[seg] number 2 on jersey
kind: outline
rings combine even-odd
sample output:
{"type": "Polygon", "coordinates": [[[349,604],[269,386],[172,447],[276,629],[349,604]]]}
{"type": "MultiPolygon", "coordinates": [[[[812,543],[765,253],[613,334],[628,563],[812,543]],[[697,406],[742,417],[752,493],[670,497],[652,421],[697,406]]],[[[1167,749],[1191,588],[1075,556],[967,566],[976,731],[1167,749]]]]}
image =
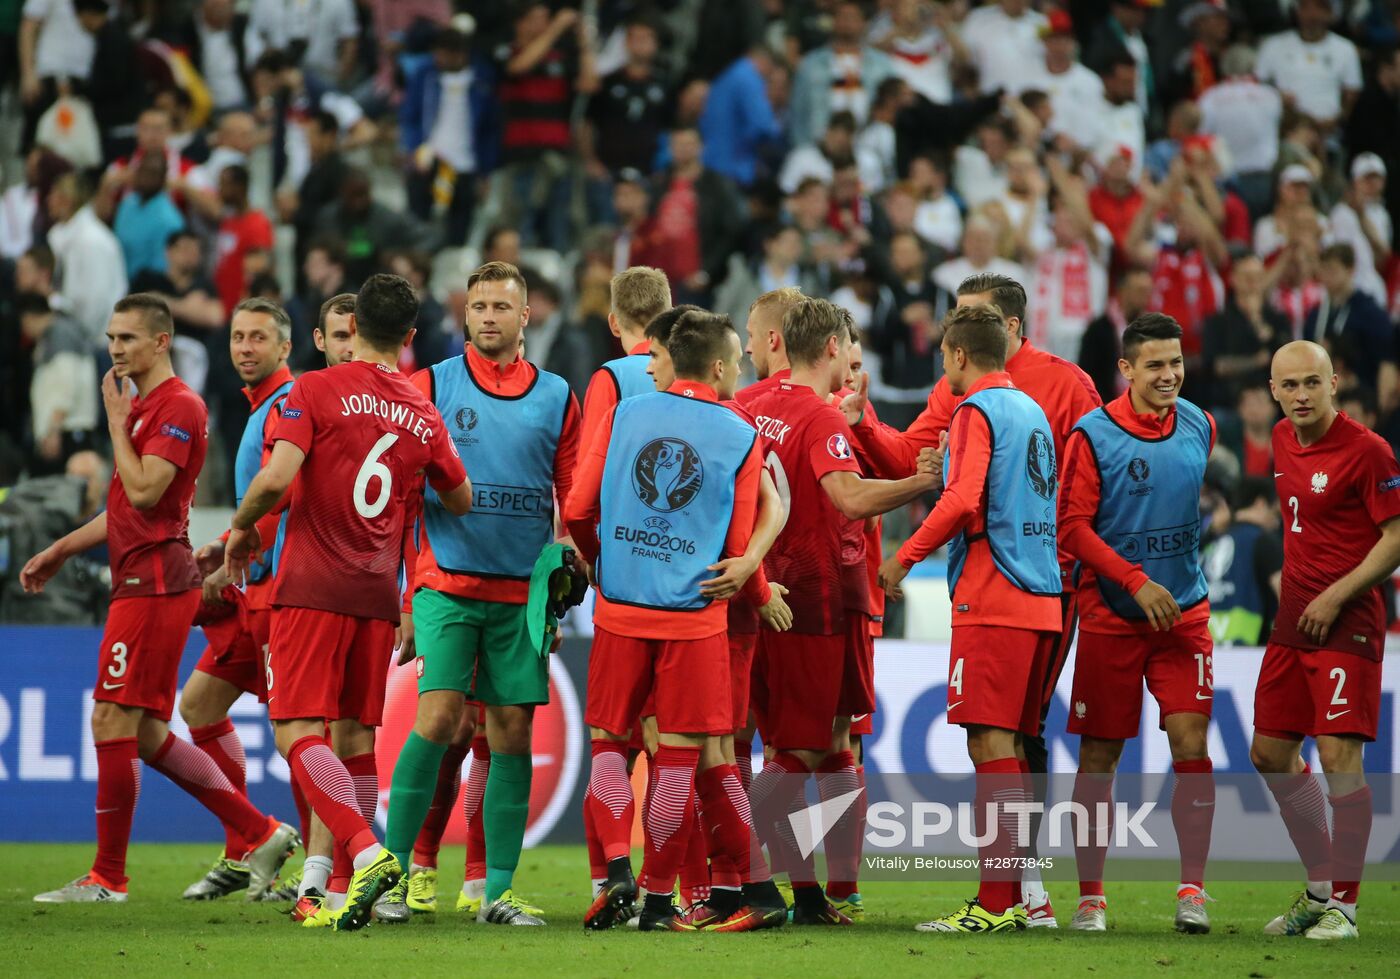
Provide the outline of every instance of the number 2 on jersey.
{"type": "Polygon", "coordinates": [[[380,515],[388,505],[392,490],[392,472],[386,465],[379,461],[384,452],[394,445],[399,437],[397,433],[385,433],[372,447],[363,462],[356,476],[353,488],[353,500],[357,512],[366,519],[372,519],[380,515]],[[379,493],[372,502],[367,499],[367,492],[371,479],[379,480],[379,493]]]}
{"type": "Polygon", "coordinates": [[[1299,501],[1297,496],[1290,496],[1287,504],[1292,508],[1293,516],[1291,527],[1291,532],[1296,533],[1301,533],[1302,529],[1299,520],[1299,501]]]}

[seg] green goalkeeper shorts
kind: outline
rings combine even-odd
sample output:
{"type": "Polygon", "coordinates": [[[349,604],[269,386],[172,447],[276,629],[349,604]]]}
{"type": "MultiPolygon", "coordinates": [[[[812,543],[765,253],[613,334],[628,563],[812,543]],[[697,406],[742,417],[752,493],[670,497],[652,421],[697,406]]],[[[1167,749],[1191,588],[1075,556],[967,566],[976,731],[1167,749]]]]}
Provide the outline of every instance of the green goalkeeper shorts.
{"type": "Polygon", "coordinates": [[[456,690],[470,698],[494,706],[534,705],[548,703],[548,656],[540,656],[531,644],[526,623],[527,606],[463,598],[423,588],[413,596],[413,614],[418,662],[418,686],[420,694],[436,690],[456,690]]]}

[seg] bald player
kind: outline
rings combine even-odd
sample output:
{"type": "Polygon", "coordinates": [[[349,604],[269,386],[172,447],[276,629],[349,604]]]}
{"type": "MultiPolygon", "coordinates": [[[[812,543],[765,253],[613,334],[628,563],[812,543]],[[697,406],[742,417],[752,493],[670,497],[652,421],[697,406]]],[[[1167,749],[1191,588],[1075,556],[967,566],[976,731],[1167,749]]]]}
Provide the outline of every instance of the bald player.
{"type": "Polygon", "coordinates": [[[1270,387],[1286,417],[1275,426],[1272,441],[1275,483],[1282,510],[1285,542],[1280,604],[1256,688],[1252,762],[1267,778],[1287,828],[1306,869],[1307,884],[1287,911],[1265,926],[1265,933],[1328,940],[1357,938],[1356,905],[1372,820],[1372,797],[1363,775],[1363,745],[1376,738],[1386,617],[1379,585],[1400,565],[1400,468],[1388,443],[1334,406],[1338,380],[1326,350],[1312,342],[1287,343],[1273,357],[1270,387]],[[1299,752],[1305,737],[1314,737],[1328,787],[1333,826],[1329,836],[1321,788],[1299,752]]]}

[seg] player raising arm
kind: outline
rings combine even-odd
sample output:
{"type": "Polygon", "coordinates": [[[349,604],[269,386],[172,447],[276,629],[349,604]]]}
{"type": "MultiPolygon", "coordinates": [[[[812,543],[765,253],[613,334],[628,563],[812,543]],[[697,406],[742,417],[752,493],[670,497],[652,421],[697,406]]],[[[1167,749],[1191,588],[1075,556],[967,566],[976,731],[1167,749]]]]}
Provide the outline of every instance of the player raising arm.
{"type": "Polygon", "coordinates": [[[1273,430],[1274,477],[1286,530],[1280,604],[1256,686],[1252,762],[1267,779],[1306,870],[1307,884],[1288,910],[1265,926],[1265,933],[1325,940],[1357,937],[1356,904],[1372,822],[1372,797],[1363,775],[1363,744],[1376,738],[1386,620],[1379,584],[1400,565],[1400,469],[1387,442],[1333,406],[1338,382],[1326,350],[1303,340],[1285,345],[1274,355],[1270,386],[1286,417],[1273,430]],[[1329,837],[1321,789],[1300,753],[1302,740],[1313,736],[1326,777],[1333,819],[1329,837]]]}
{"type": "Polygon", "coordinates": [[[380,845],[359,808],[349,771],[324,737],[327,721],[354,721],[369,746],[382,715],[387,674],[400,608],[399,583],[406,501],[422,471],[448,511],[463,515],[470,507],[472,490],[437,409],[395,367],[401,349],[411,341],[418,304],[407,281],[393,275],[374,275],[357,296],[352,362],[303,376],[293,388],[274,433],[271,459],[250,485],[235,516],[226,549],[226,565],[233,580],[242,580],[251,556],[261,547],[254,524],[292,487],[282,562],[275,580],[268,668],[268,704],[278,746],[311,806],[352,859],[354,870],[346,903],[333,919],[336,930],[354,930],[367,924],[374,901],[398,882],[404,868],[380,845]]]}

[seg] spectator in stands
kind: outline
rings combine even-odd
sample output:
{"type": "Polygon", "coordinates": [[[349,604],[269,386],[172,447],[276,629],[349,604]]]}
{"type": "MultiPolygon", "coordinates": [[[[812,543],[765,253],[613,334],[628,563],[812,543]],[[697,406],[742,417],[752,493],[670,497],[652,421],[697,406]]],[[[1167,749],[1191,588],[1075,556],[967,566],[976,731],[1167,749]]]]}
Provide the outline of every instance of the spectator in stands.
{"type": "Polygon", "coordinates": [[[19,90],[23,106],[24,120],[21,147],[22,152],[29,151],[40,116],[57,100],[61,83],[84,83],[89,77],[95,50],[94,38],[83,30],[77,18],[73,0],[24,0],[18,37],[19,90]]]}
{"type": "Polygon", "coordinates": [[[1115,253],[1115,266],[1121,268],[1127,261],[1128,236],[1134,220],[1144,201],[1143,195],[1132,176],[1135,161],[1130,148],[1122,145],[1104,147],[1097,155],[1100,181],[1088,192],[1088,202],[1093,218],[1110,232],[1115,253]]]}
{"type": "Polygon", "coordinates": [[[1278,419],[1278,408],[1268,387],[1263,385],[1245,387],[1240,391],[1235,414],[1223,416],[1219,424],[1219,444],[1231,451],[1239,461],[1242,475],[1272,479],[1272,431],[1278,419]]]}
{"type": "Polygon", "coordinates": [[[220,176],[219,195],[225,211],[218,232],[213,279],[224,307],[225,317],[231,316],[234,307],[243,298],[250,279],[244,258],[252,250],[270,250],[274,243],[274,232],[270,221],[264,213],[251,207],[248,197],[249,173],[245,167],[234,165],[224,169],[220,176]]]}
{"type": "Polygon", "coordinates": [[[378,270],[381,264],[380,257],[384,252],[408,249],[433,250],[439,237],[435,230],[410,215],[393,209],[373,199],[369,175],[363,170],[351,169],[343,180],[337,199],[324,207],[318,215],[314,227],[316,235],[332,235],[345,243],[347,277],[351,284],[359,284],[378,270]]]}
{"type": "Polygon", "coordinates": [[[1282,121],[1283,99],[1278,90],[1254,78],[1256,58],[1252,48],[1236,44],[1226,50],[1222,59],[1223,81],[1206,91],[1200,98],[1201,131],[1223,141],[1232,161],[1231,179],[1254,218],[1266,212],[1273,188],[1273,175],[1279,148],[1279,129],[1282,121]]]}
{"type": "Polygon", "coordinates": [[[1049,132],[1057,146],[1064,148],[1080,147],[1092,150],[1099,142],[1104,106],[1104,87],[1100,76],[1077,60],[1072,20],[1067,12],[1057,9],[1049,12],[1047,25],[1041,32],[1044,51],[1040,73],[1033,79],[1030,87],[1046,93],[1050,99],[1052,114],[1049,132]]]}
{"type": "Polygon", "coordinates": [[[302,123],[318,110],[331,113],[338,122],[341,149],[348,151],[371,144],[379,135],[379,129],[352,97],[310,82],[294,61],[278,51],[267,51],[257,59],[253,74],[253,85],[259,121],[271,129],[274,152],[273,181],[278,190],[293,189],[301,185],[312,165],[308,136],[302,123]]]}
{"type": "Polygon", "coordinates": [[[54,254],[48,245],[40,243],[31,246],[16,260],[14,268],[14,293],[33,292],[50,299],[55,293],[54,284],[56,263],[54,254]]]}
{"type": "Polygon", "coordinates": [[[887,257],[881,249],[868,250],[870,272],[878,287],[876,309],[871,322],[871,344],[879,354],[884,382],[898,388],[928,390],[935,380],[935,354],[942,339],[942,319],[952,304],[949,294],[934,284],[930,277],[923,243],[911,232],[900,232],[891,239],[887,257]]]}
{"type": "Polygon", "coordinates": [[[1179,14],[1180,25],[1192,35],[1191,44],[1179,52],[1173,61],[1164,93],[1171,102],[1197,99],[1223,78],[1220,60],[1227,45],[1231,30],[1231,16],[1226,0],[1193,0],[1179,14]]]}
{"type": "Polygon", "coordinates": [[[29,398],[29,411],[36,460],[30,475],[46,475],[63,471],[67,459],[76,452],[90,446],[97,423],[97,369],[90,342],[81,324],[64,314],[55,312],[44,295],[25,292],[17,297],[15,305],[23,336],[34,346],[29,398]]]}
{"type": "MultiPolygon", "coordinates": [[[[1350,152],[1358,155],[1368,152],[1376,154],[1391,172],[1400,172],[1400,47],[1388,47],[1376,52],[1371,71],[1371,77],[1349,115],[1345,128],[1345,144],[1350,152]]],[[[1392,214],[1400,213],[1400,180],[1387,185],[1386,206],[1392,214]]]]}
{"type": "Polygon", "coordinates": [[[1311,119],[1324,134],[1330,132],[1342,122],[1360,93],[1362,82],[1359,56],[1352,42],[1328,30],[1335,16],[1330,0],[1298,0],[1294,9],[1298,30],[1280,33],[1265,39],[1260,48],[1256,70],[1260,80],[1277,86],[1295,109],[1311,119]]]}
{"type": "Polygon", "coordinates": [[[313,342],[313,330],[317,325],[321,309],[328,300],[349,291],[346,271],[344,245],[339,239],[332,236],[320,236],[309,241],[302,267],[302,277],[305,283],[304,289],[285,306],[293,321],[293,343],[292,364],[299,370],[313,369],[324,364],[313,342]]]}
{"type": "Polygon", "coordinates": [[[525,242],[567,252],[572,241],[571,162],[567,155],[573,144],[570,120],[575,94],[591,95],[597,88],[592,38],[588,32],[588,21],[572,8],[562,8],[551,16],[550,7],[541,1],[524,4],[514,22],[512,42],[503,49],[498,96],[502,114],[501,158],[503,165],[493,176],[488,224],[504,220],[519,227],[525,242]]]}
{"type": "Polygon", "coordinates": [[[318,0],[314,3],[288,3],[283,0],[253,0],[249,10],[246,45],[248,54],[255,60],[266,50],[288,52],[296,65],[314,76],[321,85],[335,87],[353,80],[357,63],[359,28],[353,0],[318,0]]]}
{"type": "Polygon", "coordinates": [[[0,197],[0,259],[16,259],[37,241],[42,241],[48,230],[49,222],[44,202],[56,178],[74,168],[62,157],[40,146],[36,146],[29,151],[24,160],[24,180],[8,188],[0,197]]]}
{"type": "Polygon", "coordinates": [[[166,160],[161,156],[148,154],[137,163],[131,191],[124,196],[118,206],[113,230],[122,246],[128,276],[134,279],[147,270],[163,272],[165,268],[165,247],[170,235],[185,228],[185,220],[166,190],[166,160]]]}
{"type": "Polygon", "coordinates": [[[1318,276],[1325,290],[1319,305],[1309,313],[1303,327],[1303,338],[1328,346],[1334,360],[1345,367],[1366,388],[1375,394],[1383,412],[1388,414],[1400,401],[1400,373],[1396,366],[1397,332],[1389,316],[1371,296],[1355,286],[1356,254],[1350,243],[1335,243],[1321,249],[1318,276]]]}
{"type": "Polygon", "coordinates": [[[1156,88],[1148,45],[1142,33],[1148,9],[1157,5],[1151,0],[1109,0],[1108,16],[1094,25],[1082,59],[1086,65],[1102,74],[1117,57],[1120,52],[1127,52],[1136,65],[1134,97],[1145,119],[1150,115],[1156,88]]]}
{"type": "Polygon", "coordinates": [[[1265,263],[1269,268],[1269,302],[1288,319],[1292,336],[1300,338],[1307,315],[1320,304],[1325,291],[1319,280],[1319,262],[1321,247],[1321,231],[1314,212],[1309,209],[1301,209],[1290,214],[1282,226],[1285,242],[1282,248],[1265,263]]]}
{"type": "Polygon", "coordinates": [[[955,69],[969,63],[971,55],[963,41],[950,4],[923,0],[894,0],[889,9],[888,18],[882,18],[872,25],[869,40],[890,56],[895,74],[913,91],[934,103],[949,103],[953,101],[952,77],[955,69]]]}
{"type": "Polygon", "coordinates": [[[1084,331],[1077,360],[1079,366],[1090,376],[1102,400],[1106,403],[1118,397],[1127,387],[1118,367],[1123,332],[1129,324],[1148,309],[1152,294],[1152,276],[1148,270],[1140,267],[1129,267],[1119,278],[1115,295],[1110,300],[1104,313],[1089,323],[1084,331]]]}
{"type": "Polygon", "coordinates": [[[1257,646],[1267,641],[1280,598],[1283,549],[1279,534],[1279,509],[1271,478],[1251,477],[1241,479],[1234,495],[1233,507],[1222,508],[1210,528],[1211,539],[1202,550],[1202,565],[1209,585],[1210,627],[1214,642],[1220,646],[1240,645],[1257,646]]]}
{"type": "Polygon", "coordinates": [[[170,308],[175,329],[172,345],[172,355],[177,375],[198,392],[203,390],[209,363],[209,353],[216,335],[226,323],[224,309],[216,288],[204,273],[203,248],[200,238],[190,230],[171,233],[165,245],[165,268],[163,272],[148,270],[132,278],[131,291],[156,293],[162,297],[170,308]]]}
{"type": "Polygon", "coordinates": [[[105,333],[112,307],[127,291],[127,278],[121,246],[113,233],[96,214],[91,204],[88,184],[77,173],[68,173],[56,180],[46,201],[51,226],[47,240],[55,258],[55,276],[59,300],[56,307],[71,315],[84,329],[91,344],[105,351],[105,333]]]}
{"type": "Polygon", "coordinates": [[[1017,144],[1017,135],[1010,121],[998,117],[986,120],[977,127],[974,144],[957,147],[954,154],[953,185],[958,194],[969,209],[974,209],[982,204],[999,198],[1005,194],[1007,186],[1008,155],[1017,144]]]}
{"type": "Polygon", "coordinates": [[[1350,168],[1351,179],[1346,195],[1333,208],[1328,217],[1332,241],[1350,244],[1356,256],[1356,285],[1384,307],[1388,306],[1388,291],[1384,277],[1391,263],[1392,220],[1385,203],[1387,175],[1386,165],[1375,153],[1358,154],[1352,161],[1350,168]]]}
{"type": "Polygon", "coordinates": [[[624,32],[625,61],[623,66],[605,77],[588,102],[584,160],[591,180],[610,183],[611,175],[626,167],[649,173],[655,163],[662,135],[673,122],[675,98],[657,65],[659,42],[657,25],[648,17],[637,15],[627,21],[624,32]]]}
{"type": "Polygon", "coordinates": [[[1203,330],[1204,363],[1211,374],[1210,405],[1229,409],[1236,404],[1243,388],[1268,384],[1273,353],[1292,338],[1288,320],[1266,301],[1266,274],[1264,264],[1256,255],[1246,253],[1235,259],[1230,272],[1230,292],[1224,308],[1206,320],[1203,330]]]}
{"type": "Polygon", "coordinates": [[[94,41],[90,76],[96,82],[87,86],[86,94],[102,137],[104,159],[131,152],[134,123],[148,98],[146,82],[140,73],[136,47],[124,18],[119,15],[114,17],[107,0],[75,0],[74,7],[80,26],[94,41]]]}
{"type": "Polygon", "coordinates": [[[1042,29],[1047,25],[1046,16],[1031,8],[1030,0],[998,0],[971,10],[962,22],[961,35],[977,71],[979,91],[984,94],[1003,92],[1015,95],[1033,86],[1043,63],[1042,29]]]}
{"type": "Polygon", "coordinates": [[[1036,346],[1071,361],[1079,355],[1083,333],[1089,322],[1106,308],[1108,297],[1108,262],[1112,246],[1111,234],[1093,219],[1080,179],[1068,174],[1053,156],[1056,204],[1051,218],[1052,246],[1041,251],[1029,267],[1028,309],[1022,332],[1036,346]]]}
{"type": "Polygon", "coordinates": [[[1019,262],[1029,265],[1039,252],[1053,245],[1053,236],[1050,230],[1048,184],[1033,150],[1019,146],[1007,155],[1007,190],[993,204],[998,205],[1004,215],[1014,243],[1013,256],[1019,262]]]}
{"type": "Polygon", "coordinates": [[[797,146],[815,142],[834,112],[850,111],[857,125],[863,125],[880,84],[895,72],[889,55],[864,43],[866,20],[864,9],[857,0],[837,0],[833,10],[830,43],[807,54],[801,61],[794,76],[788,135],[791,143],[797,146]]]}
{"type": "Polygon", "coordinates": [[[821,136],[820,142],[794,146],[785,159],[777,183],[784,193],[791,194],[804,179],[815,178],[828,185],[832,182],[836,167],[854,159],[854,148],[857,125],[854,115],[844,109],[831,115],[821,136]]]}
{"type": "Polygon", "coordinates": [[[1145,118],[1136,97],[1138,65],[1126,51],[1121,52],[1107,59],[1102,70],[1101,79],[1103,102],[1099,109],[1097,134],[1088,150],[1100,150],[1106,147],[1126,146],[1132,153],[1135,179],[1147,147],[1145,118]]]}
{"type": "Polygon", "coordinates": [[[897,133],[894,125],[899,113],[913,99],[912,88],[898,76],[884,80],[877,90],[866,124],[859,132],[854,142],[853,151],[859,165],[862,183],[869,193],[877,193],[894,183],[897,178],[897,133]]]}
{"type": "Polygon", "coordinates": [[[948,171],[946,163],[935,155],[915,156],[910,162],[907,189],[915,198],[913,228],[923,240],[936,247],[946,256],[956,251],[962,235],[963,218],[957,202],[948,192],[948,171]]]}
{"type": "MultiPolygon", "coordinates": [[[[410,207],[419,220],[429,221],[437,210],[443,212],[444,241],[453,246],[465,243],[478,196],[478,182],[495,169],[499,135],[496,103],[487,69],[470,64],[470,41],[466,34],[449,27],[439,31],[433,39],[432,59],[419,63],[407,76],[404,96],[399,108],[400,149],[410,161],[407,185],[410,207]]],[[[313,171],[317,162],[313,151],[313,171]]]]}
{"type": "Polygon", "coordinates": [[[745,208],[734,184],[728,178],[704,165],[700,133],[694,129],[682,129],[671,132],[672,165],[656,177],[653,189],[656,245],[660,247],[665,259],[649,263],[665,271],[672,284],[675,302],[708,306],[714,289],[722,284],[727,274],[729,257],[740,241],[745,208]]]}
{"type": "Polygon", "coordinates": [[[255,59],[248,56],[247,37],[248,15],[236,12],[233,0],[202,0],[183,22],[158,25],[155,34],[186,53],[192,65],[204,80],[214,109],[220,111],[251,106],[249,71],[255,59]]]}
{"type": "Polygon", "coordinates": [[[298,188],[285,190],[279,194],[279,208],[285,220],[290,220],[296,230],[298,251],[304,255],[306,244],[313,236],[316,219],[321,210],[335,201],[350,168],[340,150],[340,127],[336,118],[330,111],[316,110],[302,124],[310,164],[298,188]]]}
{"type": "Polygon", "coordinates": [[[520,267],[522,263],[521,248],[521,240],[519,232],[509,226],[496,226],[488,232],[482,246],[481,263],[502,262],[520,267]]]}
{"type": "Polygon", "coordinates": [[[728,177],[745,189],[753,184],[758,174],[760,154],[781,137],[782,132],[769,95],[768,80],[776,68],[771,54],[764,47],[756,47],[723,71],[712,83],[698,125],[706,150],[704,161],[706,166],[728,177]]]}
{"type": "Polygon", "coordinates": [[[954,295],[963,280],[974,275],[989,274],[1000,274],[1021,282],[1025,282],[1025,271],[1022,266],[999,256],[997,252],[998,223],[983,212],[974,211],[964,225],[961,255],[938,266],[932,273],[933,281],[946,292],[954,295]]]}
{"type": "Polygon", "coordinates": [[[1287,229],[1291,221],[1315,221],[1320,236],[1328,231],[1326,220],[1314,207],[1313,199],[1314,179],[1308,168],[1300,164],[1293,164],[1283,169],[1279,175],[1277,196],[1273,212],[1263,217],[1255,226],[1253,238],[1253,251],[1266,260],[1284,247],[1287,239],[1287,229]]]}
{"type": "Polygon", "coordinates": [[[95,210],[106,221],[112,216],[121,197],[129,191],[134,180],[137,166],[145,155],[163,156],[166,161],[166,182],[174,201],[183,211],[193,195],[213,195],[215,187],[202,184],[190,176],[197,165],[172,145],[173,125],[170,114],[162,109],[152,108],[142,112],[136,122],[136,146],[130,155],[116,159],[103,173],[98,193],[93,202],[95,210]]]}

